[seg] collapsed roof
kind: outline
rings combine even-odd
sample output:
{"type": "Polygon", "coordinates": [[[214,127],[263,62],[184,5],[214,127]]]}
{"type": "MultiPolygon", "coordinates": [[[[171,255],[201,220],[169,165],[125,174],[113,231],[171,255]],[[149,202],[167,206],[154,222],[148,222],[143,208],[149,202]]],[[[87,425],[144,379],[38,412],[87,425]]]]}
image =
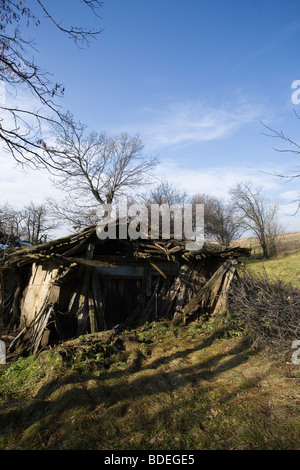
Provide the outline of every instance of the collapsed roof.
{"type": "Polygon", "coordinates": [[[0,266],[20,266],[37,261],[48,260],[50,259],[59,264],[68,265],[74,263],[87,265],[91,266],[96,265],[114,265],[114,255],[118,264],[122,258],[131,261],[141,259],[156,259],[172,261],[199,259],[209,256],[217,256],[223,258],[227,258],[231,257],[237,258],[249,255],[249,249],[240,247],[227,247],[214,243],[206,243],[198,250],[187,250],[185,247],[185,242],[172,239],[166,240],[136,239],[138,240],[125,239],[109,240],[111,239],[100,240],[96,234],[96,226],[92,226],[79,233],[75,234],[45,243],[20,249],[16,252],[12,252],[0,265],[0,266]],[[97,255],[94,257],[86,253],[87,245],[93,245],[93,249],[97,248],[97,255]]]}
{"type": "Polygon", "coordinates": [[[13,252],[13,251],[21,248],[24,246],[32,246],[32,244],[28,242],[23,240],[19,237],[12,235],[13,234],[8,235],[0,231],[0,255],[2,258],[9,253],[13,252]]]}
{"type": "Polygon", "coordinates": [[[225,308],[227,291],[234,276],[239,259],[250,255],[250,249],[238,247],[226,247],[208,242],[198,250],[187,250],[184,242],[172,239],[166,240],[138,239],[99,239],[94,225],[79,233],[38,245],[22,248],[7,255],[0,263],[1,288],[0,311],[0,327],[7,332],[14,328],[16,336],[9,346],[10,351],[23,349],[36,351],[55,339],[65,339],[83,334],[106,330],[118,323],[129,325],[162,318],[171,318],[186,322],[195,318],[202,312],[210,312],[225,308]]]}

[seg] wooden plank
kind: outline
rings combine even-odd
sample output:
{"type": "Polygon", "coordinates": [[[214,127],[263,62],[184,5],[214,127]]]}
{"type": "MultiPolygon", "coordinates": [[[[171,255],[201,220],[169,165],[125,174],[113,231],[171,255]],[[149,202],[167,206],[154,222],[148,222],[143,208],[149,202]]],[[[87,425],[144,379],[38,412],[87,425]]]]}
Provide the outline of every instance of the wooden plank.
{"type": "MultiPolygon", "coordinates": [[[[195,275],[195,270],[197,266],[199,263],[196,261],[192,261],[188,266],[184,265],[181,270],[180,273],[180,286],[176,297],[176,301],[174,311],[174,315],[181,311],[184,305],[186,294],[189,289],[189,285],[195,275]]],[[[201,265],[202,267],[202,262],[201,265]]]]}
{"type": "Polygon", "coordinates": [[[98,266],[105,267],[115,267],[116,265],[116,263],[107,261],[91,260],[83,258],[71,257],[66,259],[68,260],[66,261],[82,265],[94,267],[98,266]]]}
{"type": "Polygon", "coordinates": [[[167,278],[166,274],[155,264],[156,263],[150,262],[150,265],[156,269],[159,273],[161,275],[166,279],[167,279],[167,278]]]}
{"type": "Polygon", "coordinates": [[[216,285],[224,275],[232,264],[232,260],[228,260],[223,263],[220,267],[209,280],[200,290],[187,305],[183,308],[181,313],[184,320],[188,317],[195,313],[202,303],[208,300],[210,292],[216,285]]]}
{"type": "Polygon", "coordinates": [[[223,282],[223,286],[221,291],[217,302],[215,306],[214,311],[216,313],[226,309],[227,308],[228,292],[232,281],[235,275],[237,266],[237,263],[233,263],[228,270],[226,274],[223,282]]]}
{"type": "Polygon", "coordinates": [[[90,333],[95,333],[98,331],[96,315],[94,301],[92,292],[90,290],[88,297],[88,312],[90,327],[90,333]]]}
{"type": "Polygon", "coordinates": [[[39,348],[45,331],[54,308],[52,304],[51,306],[47,305],[45,309],[44,309],[40,318],[36,325],[35,324],[34,333],[32,338],[33,350],[33,355],[34,353],[35,355],[39,348]]]}
{"type": "Polygon", "coordinates": [[[94,269],[92,273],[92,284],[93,296],[96,314],[97,321],[98,331],[101,331],[106,329],[105,315],[103,298],[102,297],[102,292],[101,287],[96,269],[94,269]]]}
{"type": "MultiPolygon", "coordinates": [[[[28,325],[26,323],[25,325],[19,333],[10,344],[7,352],[11,352],[15,350],[23,341],[26,336],[27,338],[27,333],[39,322],[45,310],[48,300],[48,298],[46,298],[43,303],[42,307],[41,307],[39,312],[34,316],[32,320],[28,325]]],[[[32,344],[32,336],[31,334],[29,339],[31,344],[32,344]]]]}

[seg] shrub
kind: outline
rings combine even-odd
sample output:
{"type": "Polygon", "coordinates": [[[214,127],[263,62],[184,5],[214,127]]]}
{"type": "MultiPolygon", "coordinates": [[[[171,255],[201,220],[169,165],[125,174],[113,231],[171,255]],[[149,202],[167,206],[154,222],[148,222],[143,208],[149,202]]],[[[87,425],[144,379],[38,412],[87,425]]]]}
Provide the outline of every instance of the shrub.
{"type": "Polygon", "coordinates": [[[294,288],[279,281],[269,282],[265,279],[256,277],[244,271],[233,284],[229,297],[229,304],[231,312],[239,319],[243,322],[257,345],[271,348],[273,352],[282,357],[290,359],[292,343],[295,339],[300,339],[300,290],[294,288]]]}

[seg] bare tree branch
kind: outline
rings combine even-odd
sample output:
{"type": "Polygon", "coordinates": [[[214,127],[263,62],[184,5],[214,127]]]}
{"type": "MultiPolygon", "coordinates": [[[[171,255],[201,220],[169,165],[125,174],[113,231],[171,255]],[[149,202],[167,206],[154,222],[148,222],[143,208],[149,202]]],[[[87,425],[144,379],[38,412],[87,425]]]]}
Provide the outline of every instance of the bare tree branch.
{"type": "MultiPolygon", "coordinates": [[[[31,164],[35,167],[47,167],[52,165],[51,157],[52,153],[51,140],[46,142],[44,134],[50,122],[55,120],[59,123],[63,123],[63,114],[56,100],[64,95],[65,91],[63,84],[53,82],[49,73],[40,68],[30,57],[29,51],[34,47],[33,42],[25,38],[27,26],[32,23],[36,26],[40,26],[40,21],[26,5],[25,0],[0,0],[0,80],[6,88],[7,94],[11,94],[13,90],[16,96],[21,92],[30,92],[33,98],[31,107],[24,109],[1,102],[0,138],[4,146],[20,164],[31,164]]],[[[102,30],[94,31],[87,28],[62,26],[55,18],[43,1],[35,0],[56,28],[63,32],[73,39],[77,43],[88,44],[91,38],[100,34],[102,30]]],[[[96,15],[96,9],[102,6],[102,2],[98,0],[83,0],[83,4],[96,15]]]]}
{"type": "MultiPolygon", "coordinates": [[[[279,139],[288,144],[292,148],[284,149],[274,148],[275,151],[282,153],[290,153],[298,155],[300,154],[300,144],[299,144],[283,133],[283,131],[277,131],[262,123],[263,126],[270,131],[270,134],[263,133],[263,135],[270,137],[279,139]]],[[[296,170],[294,176],[293,174],[285,175],[274,172],[275,175],[281,178],[286,179],[293,179],[298,178],[300,177],[300,173],[296,170]]],[[[294,113],[299,120],[300,118],[296,111],[294,109],[294,113]]]]}
{"type": "MultiPolygon", "coordinates": [[[[36,0],[46,15],[59,30],[67,34],[71,38],[72,38],[77,45],[79,41],[89,44],[89,38],[93,38],[97,35],[103,32],[103,29],[97,31],[89,30],[80,27],[72,26],[67,28],[62,26],[61,24],[56,21],[53,15],[49,13],[49,12],[44,5],[44,3],[39,0],[36,0]]],[[[100,7],[104,3],[97,0],[83,0],[86,5],[92,10],[95,15],[96,13],[96,9],[100,7]]]]}
{"type": "Polygon", "coordinates": [[[51,154],[51,172],[54,177],[53,182],[58,188],[66,192],[68,197],[68,204],[59,205],[52,203],[52,207],[57,216],[61,216],[74,225],[80,225],[79,220],[95,219],[95,211],[100,205],[113,203],[116,197],[145,186],[152,181],[153,171],[156,167],[158,162],[156,158],[149,158],[143,155],[144,146],[139,135],[131,136],[126,133],[111,137],[104,133],[88,132],[84,124],[75,126],[72,115],[68,114],[64,119],[65,126],[53,124],[53,130],[57,138],[51,154]],[[74,212],[76,216],[66,214],[65,208],[74,212]]]}
{"type": "Polygon", "coordinates": [[[279,233],[279,228],[277,222],[277,215],[279,207],[275,201],[267,198],[260,187],[255,187],[252,183],[239,183],[229,191],[232,197],[232,200],[235,206],[240,213],[245,227],[255,233],[258,238],[263,251],[264,257],[268,258],[276,253],[276,240],[279,233]]]}
{"type": "Polygon", "coordinates": [[[204,204],[204,226],[205,236],[209,239],[215,240],[219,243],[229,246],[232,240],[241,236],[245,230],[242,218],[236,212],[234,206],[230,203],[226,203],[216,197],[205,194],[197,194],[193,196],[191,201],[193,205],[198,204],[204,204]]]}

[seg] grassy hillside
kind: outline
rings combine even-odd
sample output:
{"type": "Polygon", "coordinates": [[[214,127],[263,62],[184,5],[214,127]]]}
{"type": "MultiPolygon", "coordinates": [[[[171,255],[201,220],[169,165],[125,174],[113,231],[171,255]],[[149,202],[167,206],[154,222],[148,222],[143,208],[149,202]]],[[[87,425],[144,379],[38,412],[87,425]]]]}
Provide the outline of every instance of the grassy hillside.
{"type": "MultiPolygon", "coordinates": [[[[279,253],[291,251],[300,249],[300,232],[295,232],[293,233],[284,233],[280,235],[277,240],[277,246],[279,253]]],[[[249,237],[247,238],[241,238],[233,241],[233,245],[241,246],[251,248],[254,257],[260,257],[262,254],[262,250],[260,246],[257,238],[253,237],[249,237]]]]}
{"type": "Polygon", "coordinates": [[[107,450],[126,449],[170,450],[223,449],[298,449],[300,436],[300,422],[298,414],[300,401],[299,388],[300,373],[298,365],[275,362],[266,351],[259,351],[251,346],[235,320],[225,313],[206,322],[177,327],[167,323],[151,324],[132,332],[123,333],[117,340],[106,344],[87,337],[63,344],[54,350],[43,352],[38,358],[28,357],[2,367],[0,378],[0,449],[103,449],[107,450]]]}
{"type": "Polygon", "coordinates": [[[300,289],[300,232],[297,233],[293,233],[281,235],[278,241],[278,255],[274,258],[267,260],[262,258],[262,251],[256,238],[249,238],[237,240],[234,244],[252,248],[252,255],[250,259],[244,261],[250,272],[260,277],[264,277],[270,280],[280,280],[286,283],[290,283],[300,289]]]}
{"type": "Polygon", "coordinates": [[[270,280],[276,280],[278,279],[284,282],[293,284],[295,287],[300,288],[300,249],[294,252],[290,251],[280,255],[273,259],[265,260],[250,260],[250,262],[246,262],[249,271],[258,276],[262,277],[266,277],[270,280]]]}
{"type": "Polygon", "coordinates": [[[266,344],[276,345],[277,323],[275,331],[270,322],[277,308],[277,322],[293,308],[296,321],[299,304],[299,291],[295,299],[280,288],[275,302],[277,287],[269,288],[271,282],[277,278],[296,287],[300,286],[300,235],[286,236],[284,248],[278,257],[268,261],[259,259],[257,254],[245,262],[247,271],[261,274],[264,280],[256,291],[251,288],[249,298],[237,288],[237,296],[241,298],[235,309],[231,306],[232,311],[206,318],[187,326],[179,326],[166,322],[154,323],[113,337],[110,332],[87,336],[63,343],[34,357],[20,358],[0,367],[0,449],[47,449],[164,450],[233,449],[299,449],[300,435],[299,407],[300,403],[300,366],[292,362],[292,346],[289,353],[290,336],[284,339],[288,346],[288,356],[283,359],[274,356],[274,351],[266,348],[258,349],[255,337],[257,325],[264,330],[261,339],[271,339],[266,344]],[[254,326],[251,333],[247,324],[242,323],[239,314],[246,312],[246,300],[249,320],[254,326]]]}

